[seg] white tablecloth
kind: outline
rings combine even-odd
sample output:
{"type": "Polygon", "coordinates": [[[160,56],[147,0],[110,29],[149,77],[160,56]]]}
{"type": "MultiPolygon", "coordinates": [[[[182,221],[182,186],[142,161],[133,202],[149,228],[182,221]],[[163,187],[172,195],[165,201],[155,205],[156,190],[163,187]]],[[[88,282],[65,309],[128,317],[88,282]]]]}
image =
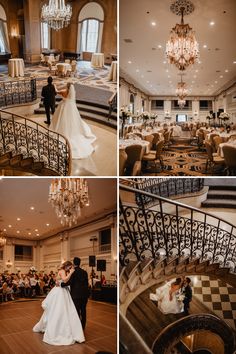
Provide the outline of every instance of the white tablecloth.
{"type": "Polygon", "coordinates": [[[116,82],[117,80],[117,61],[112,61],[112,64],[111,65],[109,74],[108,79],[110,81],[116,82]]]}
{"type": "Polygon", "coordinates": [[[67,63],[60,63],[56,64],[57,69],[59,67],[63,67],[63,72],[66,76],[68,70],[71,70],[71,65],[67,63]]]}
{"type": "Polygon", "coordinates": [[[24,75],[24,60],[21,58],[17,58],[13,59],[9,59],[8,64],[8,70],[9,76],[14,77],[19,77],[19,76],[23,77],[24,75]]]}
{"type": "Polygon", "coordinates": [[[102,53],[93,53],[92,55],[91,62],[91,66],[95,67],[96,68],[102,68],[104,65],[104,54],[102,53]]]}
{"type": "Polygon", "coordinates": [[[129,139],[119,140],[119,150],[124,149],[128,146],[135,145],[141,145],[143,148],[145,155],[147,152],[148,154],[150,149],[149,146],[150,145],[148,141],[144,140],[129,139]]]}
{"type": "Polygon", "coordinates": [[[218,151],[217,150],[218,155],[221,155],[219,156],[224,157],[223,151],[223,147],[226,146],[231,146],[235,148],[236,150],[236,140],[235,140],[231,142],[227,142],[219,144],[218,151]]]}

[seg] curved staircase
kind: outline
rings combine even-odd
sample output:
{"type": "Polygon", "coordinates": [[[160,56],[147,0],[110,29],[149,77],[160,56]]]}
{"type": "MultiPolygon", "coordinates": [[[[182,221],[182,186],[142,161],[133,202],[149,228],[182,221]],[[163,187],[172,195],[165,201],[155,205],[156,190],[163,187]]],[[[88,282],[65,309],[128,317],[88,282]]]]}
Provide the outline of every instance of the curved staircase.
{"type": "Polygon", "coordinates": [[[0,110],[0,170],[6,175],[10,175],[15,173],[30,174],[42,176],[63,176],[70,175],[71,167],[71,151],[69,143],[65,137],[46,128],[30,119],[0,110]]]}
{"type": "Polygon", "coordinates": [[[222,183],[222,185],[210,185],[209,188],[207,195],[207,199],[203,202],[202,203],[202,207],[209,208],[207,207],[214,208],[228,208],[235,209],[236,207],[236,186],[229,186],[225,184],[222,183]]]}
{"type": "MultiPolygon", "coordinates": [[[[220,279],[236,289],[236,276],[235,272],[236,258],[236,229],[234,225],[201,210],[162,197],[121,184],[120,189],[121,200],[120,205],[120,321],[127,331],[121,331],[122,353],[132,353],[132,347],[142,348],[140,353],[171,353],[160,347],[156,348],[154,344],[157,339],[161,340],[164,330],[181,319],[182,315],[163,315],[149,299],[149,294],[168,280],[184,275],[206,275],[214,279],[220,279]],[[121,199],[132,200],[129,194],[135,194],[139,205],[129,204],[121,199]],[[155,199],[155,208],[147,207],[146,203],[155,199]],[[169,208],[174,212],[170,213],[165,212],[169,208]],[[187,217],[182,215],[191,215],[187,217]]],[[[211,319],[206,318],[205,314],[210,312],[200,301],[194,298],[192,303],[195,310],[196,322],[206,327],[212,324],[211,319]],[[199,322],[199,317],[202,311],[205,317],[199,322]]],[[[220,321],[220,325],[231,335],[231,348],[226,349],[225,353],[232,354],[236,348],[235,343],[235,332],[222,320],[216,316],[215,321],[220,321]]],[[[194,353],[187,350],[182,340],[175,341],[175,334],[172,333],[172,345],[178,345],[182,352],[176,346],[175,353],[194,353]]],[[[210,327],[209,331],[214,332],[214,328],[210,327]]]]}

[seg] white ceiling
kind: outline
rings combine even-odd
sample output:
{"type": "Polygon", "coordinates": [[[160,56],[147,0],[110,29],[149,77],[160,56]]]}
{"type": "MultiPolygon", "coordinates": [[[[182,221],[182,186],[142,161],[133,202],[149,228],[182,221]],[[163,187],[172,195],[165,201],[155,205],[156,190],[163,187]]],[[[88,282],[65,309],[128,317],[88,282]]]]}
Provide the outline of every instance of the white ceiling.
{"type": "MultiPolygon", "coordinates": [[[[153,96],[162,95],[175,95],[175,89],[180,78],[178,69],[175,66],[168,64],[165,54],[165,46],[170,34],[170,30],[176,23],[180,23],[180,16],[173,14],[170,10],[170,6],[173,0],[120,0],[120,75],[135,84],[146,93],[153,96]],[[131,39],[134,43],[125,43],[123,39],[131,39]],[[150,22],[155,22],[157,26],[152,26],[150,22]],[[151,49],[156,47],[156,51],[151,49]],[[130,65],[128,61],[132,62],[130,65]]],[[[195,32],[196,38],[199,44],[200,52],[200,64],[196,64],[186,70],[186,74],[183,79],[191,90],[191,95],[196,96],[214,95],[227,83],[236,77],[236,64],[232,64],[236,59],[236,0],[191,0],[195,7],[194,13],[184,17],[184,22],[189,24],[195,32]],[[215,24],[213,26],[209,25],[212,20],[215,24]],[[207,48],[202,47],[207,44],[207,48]]]]}
{"type": "MultiPolygon", "coordinates": [[[[6,229],[6,234],[11,237],[36,240],[47,237],[63,230],[61,225],[52,206],[48,202],[49,187],[51,180],[50,178],[4,178],[0,180],[0,230],[6,229]],[[34,210],[29,209],[34,206],[34,210]],[[22,220],[17,221],[18,217],[22,220]]],[[[90,206],[82,208],[81,217],[78,224],[83,223],[87,218],[91,219],[108,211],[116,209],[116,179],[88,178],[88,183],[90,206]]]]}

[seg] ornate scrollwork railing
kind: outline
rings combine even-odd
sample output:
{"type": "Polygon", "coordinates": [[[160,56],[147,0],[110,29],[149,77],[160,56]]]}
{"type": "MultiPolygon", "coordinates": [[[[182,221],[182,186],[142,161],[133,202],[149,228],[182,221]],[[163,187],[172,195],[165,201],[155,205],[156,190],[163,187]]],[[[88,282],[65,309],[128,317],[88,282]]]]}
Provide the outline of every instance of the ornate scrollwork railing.
{"type": "Polygon", "coordinates": [[[223,321],[217,317],[213,315],[209,314],[199,314],[197,315],[191,315],[176,321],[165,328],[159,335],[154,344],[152,349],[154,354],[164,354],[169,353],[170,348],[184,337],[193,334],[197,331],[210,331],[215,334],[219,336],[222,340],[224,344],[224,353],[233,354],[235,350],[235,337],[233,332],[231,328],[223,321]]]}
{"type": "MultiPolygon", "coordinates": [[[[173,196],[178,196],[201,191],[204,187],[204,178],[131,178],[129,179],[122,179],[127,183],[137,189],[146,191],[152,194],[161,196],[167,198],[173,196]]],[[[143,203],[150,206],[159,202],[154,198],[143,195],[142,198],[143,203]]],[[[136,199],[137,205],[141,205],[141,202],[139,193],[136,193],[136,199]]]]}
{"type": "Polygon", "coordinates": [[[108,120],[111,116],[113,111],[114,112],[117,108],[117,92],[115,92],[111,97],[108,102],[109,105],[109,109],[108,120]]]}
{"type": "Polygon", "coordinates": [[[0,82],[0,107],[5,107],[13,105],[26,103],[31,102],[37,99],[36,80],[35,78],[29,78],[27,79],[21,79],[17,80],[5,81],[0,82]]]}
{"type": "Polygon", "coordinates": [[[71,164],[71,152],[69,142],[65,137],[46,128],[30,119],[4,111],[0,111],[0,156],[10,152],[15,156],[22,153],[23,158],[32,157],[35,162],[43,162],[45,168],[53,170],[56,174],[65,176],[70,174],[71,164]]]}
{"type": "Polygon", "coordinates": [[[216,262],[225,267],[229,267],[234,273],[236,270],[236,227],[232,224],[221,219],[209,213],[204,212],[199,209],[143,191],[138,190],[128,186],[120,185],[120,190],[132,193],[138,193],[140,202],[139,207],[124,204],[120,199],[120,263],[123,267],[128,264],[130,260],[137,261],[142,261],[146,258],[158,259],[162,256],[168,257],[187,255],[192,258],[197,257],[203,260],[209,260],[213,263],[216,262]],[[159,204],[152,209],[146,207],[144,201],[146,197],[155,198],[159,204]]]}

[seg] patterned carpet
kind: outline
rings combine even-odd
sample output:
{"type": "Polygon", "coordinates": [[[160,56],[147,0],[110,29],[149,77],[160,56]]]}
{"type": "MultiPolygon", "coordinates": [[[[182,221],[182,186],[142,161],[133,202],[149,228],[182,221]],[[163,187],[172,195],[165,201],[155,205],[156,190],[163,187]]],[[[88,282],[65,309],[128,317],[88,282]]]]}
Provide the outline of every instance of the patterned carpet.
{"type": "Polygon", "coordinates": [[[236,328],[236,289],[222,281],[213,279],[207,276],[191,276],[192,280],[196,279],[193,286],[193,292],[194,296],[198,298],[206,306],[219,317],[235,330],[236,328]]]}
{"type": "MultiPolygon", "coordinates": [[[[210,170],[206,174],[206,167],[207,153],[204,151],[200,151],[197,146],[190,146],[188,140],[186,140],[186,143],[182,142],[179,144],[174,144],[169,147],[164,151],[163,155],[163,159],[164,167],[162,171],[157,163],[157,171],[155,171],[155,167],[154,163],[149,163],[147,168],[142,172],[143,175],[147,176],[195,176],[212,175],[210,170]]],[[[219,175],[223,175],[223,170],[220,166],[214,169],[214,174],[219,175]]]]}

